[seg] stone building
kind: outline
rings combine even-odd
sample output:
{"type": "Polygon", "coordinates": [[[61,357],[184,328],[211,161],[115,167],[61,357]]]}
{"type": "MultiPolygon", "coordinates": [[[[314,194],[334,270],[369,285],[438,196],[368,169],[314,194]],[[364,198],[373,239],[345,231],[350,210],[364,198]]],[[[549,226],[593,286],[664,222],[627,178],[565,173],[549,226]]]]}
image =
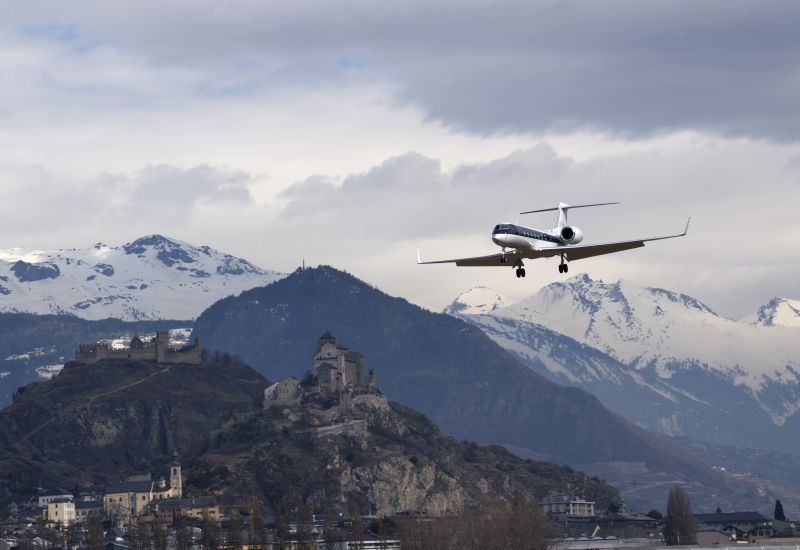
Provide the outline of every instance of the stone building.
{"type": "Polygon", "coordinates": [[[291,405],[297,402],[301,394],[301,389],[298,380],[292,377],[275,383],[264,390],[264,408],[266,409],[272,406],[280,406],[291,405]]]}
{"type": "Polygon", "coordinates": [[[169,331],[159,331],[151,341],[145,341],[137,336],[132,337],[129,347],[118,349],[112,348],[108,342],[98,342],[91,344],[81,344],[74,357],[77,362],[89,364],[105,359],[125,359],[147,361],[152,361],[160,363],[200,364],[202,351],[198,338],[195,338],[195,343],[174,351],[170,347],[169,331]]]}
{"type": "Polygon", "coordinates": [[[327,331],[320,337],[312,363],[312,372],[315,382],[309,383],[305,380],[301,383],[296,378],[288,378],[273,384],[264,390],[263,408],[267,410],[271,407],[292,405],[299,402],[306,393],[336,394],[342,405],[349,405],[353,391],[373,392],[376,388],[374,370],[365,374],[363,355],[337,343],[336,339],[327,331]]]}
{"type": "Polygon", "coordinates": [[[375,385],[374,371],[370,371],[365,375],[363,355],[337,343],[336,339],[327,331],[320,337],[313,361],[314,374],[317,379],[320,390],[328,390],[334,392],[340,392],[348,388],[356,388],[373,389],[375,385]]]}

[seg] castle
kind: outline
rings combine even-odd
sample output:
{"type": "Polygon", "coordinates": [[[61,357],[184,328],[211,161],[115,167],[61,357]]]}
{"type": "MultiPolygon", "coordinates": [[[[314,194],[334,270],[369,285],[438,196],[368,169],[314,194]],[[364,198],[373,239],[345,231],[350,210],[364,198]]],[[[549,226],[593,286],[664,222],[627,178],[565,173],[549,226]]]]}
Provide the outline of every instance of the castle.
{"type": "Polygon", "coordinates": [[[304,391],[334,395],[344,404],[348,403],[352,392],[372,392],[376,389],[375,374],[372,370],[365,374],[363,355],[337,343],[335,338],[327,330],[319,339],[317,349],[313,358],[313,384],[305,389],[296,378],[288,378],[272,384],[264,392],[264,408],[297,403],[302,396],[304,391]]]}
{"type": "Polygon", "coordinates": [[[125,359],[145,361],[152,361],[158,363],[169,363],[200,364],[202,352],[198,338],[195,338],[195,344],[176,350],[171,350],[169,343],[169,331],[159,331],[151,341],[145,341],[137,336],[132,337],[129,347],[118,349],[112,348],[108,342],[98,342],[91,344],[81,344],[75,355],[75,361],[88,364],[107,359],[125,359]]]}

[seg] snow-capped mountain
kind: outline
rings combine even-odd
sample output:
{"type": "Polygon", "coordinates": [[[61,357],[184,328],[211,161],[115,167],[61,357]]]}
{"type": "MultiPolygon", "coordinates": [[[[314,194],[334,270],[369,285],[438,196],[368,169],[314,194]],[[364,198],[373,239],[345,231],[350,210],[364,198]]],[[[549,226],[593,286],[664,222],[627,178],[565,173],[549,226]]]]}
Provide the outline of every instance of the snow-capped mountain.
{"type": "Polygon", "coordinates": [[[483,315],[459,315],[482,328],[490,337],[520,357],[526,364],[557,382],[580,386],[595,393],[611,408],[650,429],[733,444],[744,435],[750,444],[784,447],[800,452],[799,438],[787,438],[791,433],[800,437],[800,340],[796,327],[754,325],[721,317],[695,298],[665,290],[640,286],[626,280],[608,284],[583,275],[548,285],[527,299],[483,315]]]}
{"type": "Polygon", "coordinates": [[[741,320],[744,322],[764,326],[777,326],[800,327],[800,300],[793,300],[785,298],[775,297],[766,304],[762,306],[753,314],[741,320]]]}
{"type": "Polygon", "coordinates": [[[16,248],[0,250],[0,312],[24,312],[42,314],[70,314],[93,320],[112,317],[125,320],[192,319],[217,300],[253,287],[265,285],[283,277],[280,273],[264,270],[244,260],[205,246],[198,247],[158,235],[151,235],[120,246],[109,246],[99,242],[90,248],[47,251],[16,248]]]}
{"type": "Polygon", "coordinates": [[[476,286],[462,293],[448,306],[444,309],[444,313],[453,315],[462,314],[466,315],[490,313],[498,309],[511,305],[511,303],[506,297],[487,287],[483,286],[476,286]]]}

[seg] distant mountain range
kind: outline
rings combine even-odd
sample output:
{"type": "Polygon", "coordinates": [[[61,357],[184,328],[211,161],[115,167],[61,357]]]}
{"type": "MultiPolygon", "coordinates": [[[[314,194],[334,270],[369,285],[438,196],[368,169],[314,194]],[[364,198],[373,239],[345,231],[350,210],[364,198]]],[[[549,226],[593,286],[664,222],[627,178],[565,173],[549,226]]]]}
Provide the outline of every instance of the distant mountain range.
{"type": "Polygon", "coordinates": [[[193,319],[216,300],[282,278],[282,274],[257,267],[247,261],[205,246],[198,247],[159,235],[150,235],[118,247],[98,243],[90,248],[47,251],[16,248],[0,250],[0,312],[21,312],[41,314],[69,314],[92,320],[111,318],[126,320],[193,319]]]}
{"type": "Polygon", "coordinates": [[[792,324],[793,300],[774,299],[755,315],[739,322],[722,317],[695,298],[666,290],[640,286],[628,281],[605,283],[582,273],[564,282],[550,284],[522,301],[494,309],[483,298],[492,292],[485,289],[467,291],[446,309],[475,325],[537,372],[554,381],[587,389],[599,397],[608,407],[644,427],[670,435],[683,435],[708,442],[771,448],[800,453],[800,343],[800,329],[792,324]],[[477,300],[488,313],[466,314],[477,300]]]}

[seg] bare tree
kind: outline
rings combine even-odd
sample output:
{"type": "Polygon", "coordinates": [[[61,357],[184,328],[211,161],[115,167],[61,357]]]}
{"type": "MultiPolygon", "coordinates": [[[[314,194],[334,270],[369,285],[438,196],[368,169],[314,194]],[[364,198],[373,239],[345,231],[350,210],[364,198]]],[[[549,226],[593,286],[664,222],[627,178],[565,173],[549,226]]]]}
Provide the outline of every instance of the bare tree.
{"type": "Polygon", "coordinates": [[[154,550],[167,550],[168,544],[167,531],[163,523],[156,521],[152,523],[154,550]]]}
{"type": "Polygon", "coordinates": [[[328,509],[325,515],[323,529],[323,538],[327,550],[330,550],[335,547],[336,543],[341,542],[341,535],[336,525],[336,524],[332,509],[328,509]]]}
{"type": "Polygon", "coordinates": [[[251,507],[249,520],[250,540],[250,544],[260,549],[264,547],[266,543],[264,519],[264,509],[260,503],[254,502],[251,507]]]}
{"type": "Polygon", "coordinates": [[[351,526],[347,533],[348,548],[358,549],[363,547],[364,535],[365,529],[358,505],[353,501],[351,501],[349,507],[349,511],[351,526]]]}
{"type": "Polygon", "coordinates": [[[205,550],[215,550],[218,546],[218,527],[215,519],[210,517],[211,516],[206,510],[203,514],[201,529],[202,545],[205,550]]]}
{"type": "Polygon", "coordinates": [[[242,527],[241,515],[238,508],[233,507],[229,510],[228,535],[227,545],[235,550],[239,550],[242,545],[242,535],[241,537],[242,527]]]}
{"type": "Polygon", "coordinates": [[[88,550],[102,550],[104,546],[104,533],[101,518],[99,514],[90,514],[87,519],[87,542],[88,550]]]}
{"type": "Polygon", "coordinates": [[[175,517],[175,524],[176,534],[175,532],[177,550],[190,550],[193,543],[193,535],[189,519],[184,514],[180,513],[175,517]]]}
{"type": "Polygon", "coordinates": [[[689,498],[680,486],[675,486],[669,491],[667,506],[667,512],[664,534],[666,545],[689,545],[697,543],[695,522],[691,510],[689,498]]]}
{"type": "Polygon", "coordinates": [[[313,516],[313,510],[307,503],[301,503],[298,509],[299,522],[297,532],[297,540],[299,543],[298,548],[301,550],[313,550],[315,543],[313,516]]]}

